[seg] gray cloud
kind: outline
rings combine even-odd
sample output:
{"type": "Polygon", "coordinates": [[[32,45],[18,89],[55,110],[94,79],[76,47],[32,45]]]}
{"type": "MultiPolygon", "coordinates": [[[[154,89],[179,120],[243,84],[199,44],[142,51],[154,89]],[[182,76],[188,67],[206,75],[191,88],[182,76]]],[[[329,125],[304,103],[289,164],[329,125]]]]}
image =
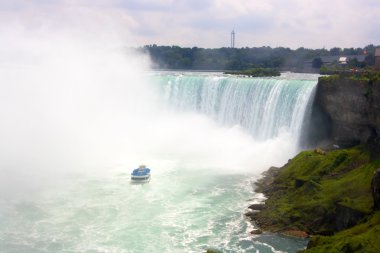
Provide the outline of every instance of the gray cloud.
{"type": "Polygon", "coordinates": [[[187,46],[214,47],[226,46],[231,30],[236,29],[238,46],[285,46],[295,48],[302,46],[314,48],[326,46],[354,47],[361,46],[371,43],[380,45],[380,36],[377,29],[380,25],[380,20],[376,17],[380,10],[380,2],[373,0],[356,1],[352,0],[338,0],[334,1],[324,0],[317,1],[307,0],[281,0],[253,1],[239,0],[232,1],[226,0],[187,0],[178,1],[172,0],[81,0],[77,1],[71,0],[33,0],[29,1],[15,0],[16,1],[0,3],[0,11],[7,13],[22,14],[22,10],[30,8],[34,10],[48,8],[50,12],[58,12],[63,8],[88,8],[100,15],[110,15],[110,13],[117,13],[116,17],[128,17],[129,22],[123,24],[134,36],[134,40],[138,45],[151,44],[161,44],[187,46]]]}

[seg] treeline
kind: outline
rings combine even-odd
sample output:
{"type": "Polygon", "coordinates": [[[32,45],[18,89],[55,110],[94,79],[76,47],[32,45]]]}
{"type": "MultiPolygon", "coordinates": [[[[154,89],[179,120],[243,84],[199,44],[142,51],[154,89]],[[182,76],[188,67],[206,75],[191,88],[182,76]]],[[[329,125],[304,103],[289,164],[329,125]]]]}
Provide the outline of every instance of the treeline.
{"type": "Polygon", "coordinates": [[[184,48],[177,46],[159,46],[155,45],[149,45],[139,48],[139,50],[149,54],[154,64],[153,68],[160,69],[175,69],[198,70],[239,70],[255,68],[261,68],[294,69],[298,69],[302,70],[306,61],[310,62],[321,57],[330,56],[339,56],[362,55],[366,52],[365,62],[360,64],[365,66],[374,64],[374,59],[375,45],[369,45],[363,48],[340,48],[336,47],[329,50],[325,49],[309,49],[301,47],[295,50],[283,47],[272,48],[267,46],[263,47],[246,48],[226,48],[208,49],[195,47],[191,48],[184,48]]]}
{"type": "Polygon", "coordinates": [[[236,75],[240,75],[254,77],[261,77],[276,76],[280,76],[281,74],[277,69],[269,68],[252,68],[254,69],[236,70],[231,70],[224,72],[225,74],[236,75]]]}

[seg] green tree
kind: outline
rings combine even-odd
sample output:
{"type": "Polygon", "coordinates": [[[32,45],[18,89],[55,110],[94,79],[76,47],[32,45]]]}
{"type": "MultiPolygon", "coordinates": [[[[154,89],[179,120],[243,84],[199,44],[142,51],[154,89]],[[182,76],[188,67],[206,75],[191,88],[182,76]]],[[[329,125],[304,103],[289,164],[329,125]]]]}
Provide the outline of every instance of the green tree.
{"type": "Polygon", "coordinates": [[[317,57],[313,59],[312,63],[312,67],[315,68],[319,68],[317,69],[321,68],[322,64],[323,66],[323,62],[321,58],[319,57],[317,57]]]}

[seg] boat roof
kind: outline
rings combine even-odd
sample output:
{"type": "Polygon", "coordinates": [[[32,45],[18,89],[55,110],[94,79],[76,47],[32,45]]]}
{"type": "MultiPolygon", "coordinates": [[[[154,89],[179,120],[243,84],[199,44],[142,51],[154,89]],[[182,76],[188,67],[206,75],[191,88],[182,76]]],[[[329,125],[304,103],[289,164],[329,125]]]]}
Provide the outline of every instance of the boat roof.
{"type": "Polygon", "coordinates": [[[132,173],[132,175],[146,175],[150,173],[150,169],[145,167],[143,168],[139,167],[139,168],[134,169],[132,173]]]}

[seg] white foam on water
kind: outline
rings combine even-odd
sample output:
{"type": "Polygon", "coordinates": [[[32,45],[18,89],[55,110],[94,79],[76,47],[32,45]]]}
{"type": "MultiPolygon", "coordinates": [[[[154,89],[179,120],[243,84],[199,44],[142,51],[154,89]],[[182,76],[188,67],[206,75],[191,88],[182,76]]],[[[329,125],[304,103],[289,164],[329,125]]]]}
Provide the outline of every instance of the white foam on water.
{"type": "MultiPolygon", "coordinates": [[[[12,252],[170,252],[174,250],[190,252],[204,251],[208,246],[222,247],[239,253],[253,245],[241,246],[238,238],[246,232],[247,223],[242,214],[252,190],[249,181],[250,177],[258,174],[272,165],[282,165],[296,150],[292,133],[284,129],[272,138],[257,140],[241,125],[222,125],[208,116],[195,111],[181,112],[168,108],[156,84],[151,82],[147,74],[148,64],[143,56],[126,52],[112,22],[103,22],[98,26],[71,16],[68,25],[63,27],[51,25],[29,28],[25,23],[0,25],[0,51],[1,55],[0,72],[0,179],[0,246],[12,252]],[[148,185],[129,185],[130,171],[142,162],[152,168],[152,180],[148,185]]],[[[220,81],[224,78],[214,77],[214,81],[220,81]]]]}

